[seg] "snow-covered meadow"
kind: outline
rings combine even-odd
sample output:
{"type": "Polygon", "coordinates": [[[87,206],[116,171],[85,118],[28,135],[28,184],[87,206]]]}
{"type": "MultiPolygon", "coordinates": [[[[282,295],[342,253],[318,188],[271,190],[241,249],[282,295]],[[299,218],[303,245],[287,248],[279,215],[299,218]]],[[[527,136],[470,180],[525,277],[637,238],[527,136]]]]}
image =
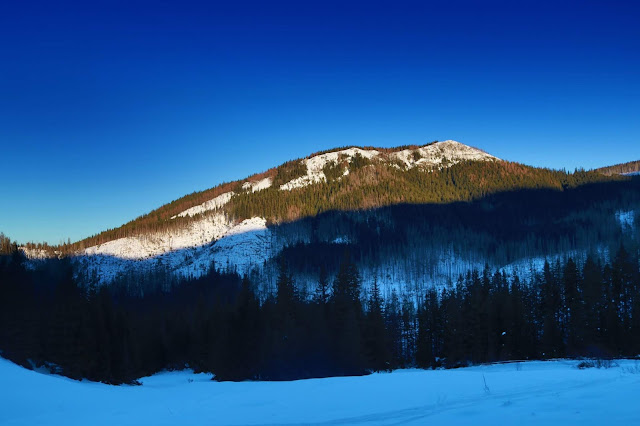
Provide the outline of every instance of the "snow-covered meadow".
{"type": "Polygon", "coordinates": [[[636,401],[640,391],[640,364],[633,361],[620,361],[610,369],[577,369],[577,361],[528,362],[434,371],[406,370],[365,376],[302,380],[290,382],[263,382],[219,383],[211,381],[209,375],[186,372],[166,372],[142,379],[143,386],[114,386],[90,382],[80,382],[27,370],[0,358],[0,425],[244,425],[269,424],[343,424],[516,425],[640,425],[640,404],[636,401]]]}

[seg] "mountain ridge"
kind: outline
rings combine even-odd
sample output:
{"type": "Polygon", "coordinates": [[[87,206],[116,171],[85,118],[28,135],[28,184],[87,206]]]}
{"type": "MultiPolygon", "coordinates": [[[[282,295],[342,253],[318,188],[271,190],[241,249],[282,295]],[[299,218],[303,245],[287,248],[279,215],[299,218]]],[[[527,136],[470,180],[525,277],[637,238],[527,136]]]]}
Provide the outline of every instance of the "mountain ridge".
{"type": "MultiPolygon", "coordinates": [[[[338,157],[345,152],[349,162],[356,153],[370,157],[387,156],[406,151],[424,150],[436,146],[456,145],[463,148],[469,157],[469,151],[475,152],[475,158],[499,159],[479,149],[453,141],[435,141],[421,146],[415,145],[406,145],[390,148],[363,147],[353,146],[331,149],[314,153],[302,158],[291,160],[265,171],[251,175],[246,178],[230,182],[224,182],[205,190],[191,193],[169,202],[118,227],[106,230],[73,243],[50,247],[64,253],[77,252],[89,247],[139,233],[145,233],[144,225],[174,221],[178,222],[187,216],[192,217],[205,212],[218,209],[228,202],[233,196],[249,189],[252,193],[277,185],[282,189],[293,189],[303,187],[323,180],[324,170],[315,170],[307,175],[307,181],[298,180],[301,174],[300,163],[319,157],[338,157]]],[[[413,161],[405,154],[394,160],[403,162],[409,169],[417,165],[415,163],[426,163],[425,159],[413,161]]],[[[339,162],[337,158],[328,161],[339,162]]],[[[428,166],[434,166],[433,162],[428,166]]]]}
{"type": "Polygon", "coordinates": [[[595,170],[606,175],[613,175],[617,174],[628,175],[632,175],[640,173],[640,160],[635,160],[637,161],[633,161],[602,167],[595,170]]]}
{"type": "MultiPolygon", "coordinates": [[[[573,173],[532,167],[499,159],[481,150],[453,141],[442,141],[415,147],[411,146],[380,150],[353,147],[330,150],[287,162],[268,171],[236,181],[222,184],[195,195],[191,194],[167,204],[120,227],[60,248],[57,253],[74,255],[80,273],[99,282],[109,282],[128,270],[168,269],[182,276],[199,276],[212,267],[235,270],[243,275],[272,261],[287,247],[316,238],[331,244],[357,244],[358,238],[326,231],[315,237],[306,230],[296,230],[295,226],[278,230],[278,226],[331,211],[356,212],[402,204],[422,205],[472,201],[505,191],[545,188],[561,192],[587,183],[614,181],[625,178],[604,175],[595,171],[577,171],[573,173]]],[[[53,252],[32,247],[25,250],[30,257],[48,256],[53,252]]],[[[451,254],[445,259],[441,256],[438,262],[449,265],[460,256],[451,254]]],[[[460,262],[478,267],[477,263],[461,260],[460,262]]]]}

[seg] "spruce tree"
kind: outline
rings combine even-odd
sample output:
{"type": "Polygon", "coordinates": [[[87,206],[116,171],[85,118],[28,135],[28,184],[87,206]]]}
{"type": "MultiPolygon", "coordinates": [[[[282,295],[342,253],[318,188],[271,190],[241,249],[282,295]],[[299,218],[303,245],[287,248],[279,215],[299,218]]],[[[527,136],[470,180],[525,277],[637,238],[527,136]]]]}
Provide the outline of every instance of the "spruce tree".
{"type": "Polygon", "coordinates": [[[390,359],[389,344],[379,287],[376,276],[373,282],[368,303],[368,309],[366,317],[366,337],[365,342],[368,368],[374,371],[390,370],[390,359]]]}

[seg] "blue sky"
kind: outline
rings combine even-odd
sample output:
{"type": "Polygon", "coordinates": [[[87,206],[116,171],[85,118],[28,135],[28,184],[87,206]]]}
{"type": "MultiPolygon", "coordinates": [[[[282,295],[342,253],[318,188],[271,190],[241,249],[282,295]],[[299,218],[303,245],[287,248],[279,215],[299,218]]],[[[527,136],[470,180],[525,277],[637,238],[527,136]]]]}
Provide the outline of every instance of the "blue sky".
{"type": "Polygon", "coordinates": [[[121,224],[182,195],[252,174],[318,150],[345,145],[390,146],[451,139],[476,146],[505,159],[554,168],[594,167],[640,159],[640,12],[635,2],[533,2],[521,1],[499,2],[259,2],[24,2],[0,4],[0,159],[4,176],[0,182],[0,231],[21,242],[75,240],[121,224]]]}

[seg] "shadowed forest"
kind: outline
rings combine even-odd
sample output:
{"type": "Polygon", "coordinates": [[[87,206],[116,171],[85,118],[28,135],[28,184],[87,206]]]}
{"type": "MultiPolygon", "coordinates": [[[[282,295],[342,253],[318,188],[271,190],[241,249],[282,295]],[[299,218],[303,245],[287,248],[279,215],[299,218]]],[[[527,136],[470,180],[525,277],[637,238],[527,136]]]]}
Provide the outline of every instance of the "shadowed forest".
{"type": "Polygon", "coordinates": [[[0,240],[0,347],[3,356],[28,367],[45,366],[66,376],[113,383],[134,383],[137,378],[165,369],[191,368],[214,373],[216,380],[280,380],[359,374],[405,367],[446,368],[495,361],[589,356],[622,357],[640,354],[640,341],[628,337],[640,335],[640,273],[637,236],[638,179],[610,183],[596,183],[562,191],[534,190],[495,194],[475,202],[444,205],[402,205],[379,210],[331,213],[282,226],[314,229],[317,237],[329,223],[353,238],[349,244],[328,245],[317,238],[285,248],[276,260],[275,286],[269,291],[259,276],[242,276],[232,271],[211,270],[201,277],[178,278],[160,270],[145,275],[124,277],[109,286],[97,286],[78,275],[70,256],[33,262],[26,259],[15,243],[3,236],[0,240]],[[487,267],[462,274],[446,286],[425,286],[417,294],[400,287],[383,296],[376,280],[364,286],[360,269],[364,259],[373,264],[393,252],[402,257],[416,251],[410,236],[415,234],[461,245],[468,244],[487,257],[487,267]],[[504,273],[488,265],[498,257],[525,256],[528,251],[550,256],[541,271],[504,273]],[[295,277],[304,272],[313,278],[313,286],[300,286],[295,277]],[[582,256],[553,256],[563,247],[581,251],[582,256]],[[628,210],[629,224],[621,224],[614,213],[628,210]],[[392,215],[393,221],[374,220],[392,215]]]}
{"type": "Polygon", "coordinates": [[[250,281],[233,274],[210,273],[200,278],[180,283],[168,291],[150,291],[140,298],[119,287],[82,288],[75,282],[69,260],[49,260],[35,272],[25,268],[25,260],[19,252],[3,257],[0,266],[0,342],[3,356],[28,367],[45,365],[68,377],[115,383],[132,383],[138,378],[165,369],[191,368],[214,373],[217,380],[282,380],[356,374],[413,366],[424,368],[451,367],[504,360],[591,356],[606,357],[634,356],[640,352],[640,340],[628,338],[640,334],[640,273],[637,256],[621,246],[610,263],[590,257],[580,266],[573,259],[544,265],[544,271],[527,281],[486,269],[461,276],[453,288],[431,289],[416,301],[395,293],[387,300],[382,299],[376,284],[368,291],[361,290],[357,268],[345,253],[334,282],[321,278],[311,299],[301,299],[286,266],[282,264],[275,294],[261,304],[255,295],[250,281]]]}

